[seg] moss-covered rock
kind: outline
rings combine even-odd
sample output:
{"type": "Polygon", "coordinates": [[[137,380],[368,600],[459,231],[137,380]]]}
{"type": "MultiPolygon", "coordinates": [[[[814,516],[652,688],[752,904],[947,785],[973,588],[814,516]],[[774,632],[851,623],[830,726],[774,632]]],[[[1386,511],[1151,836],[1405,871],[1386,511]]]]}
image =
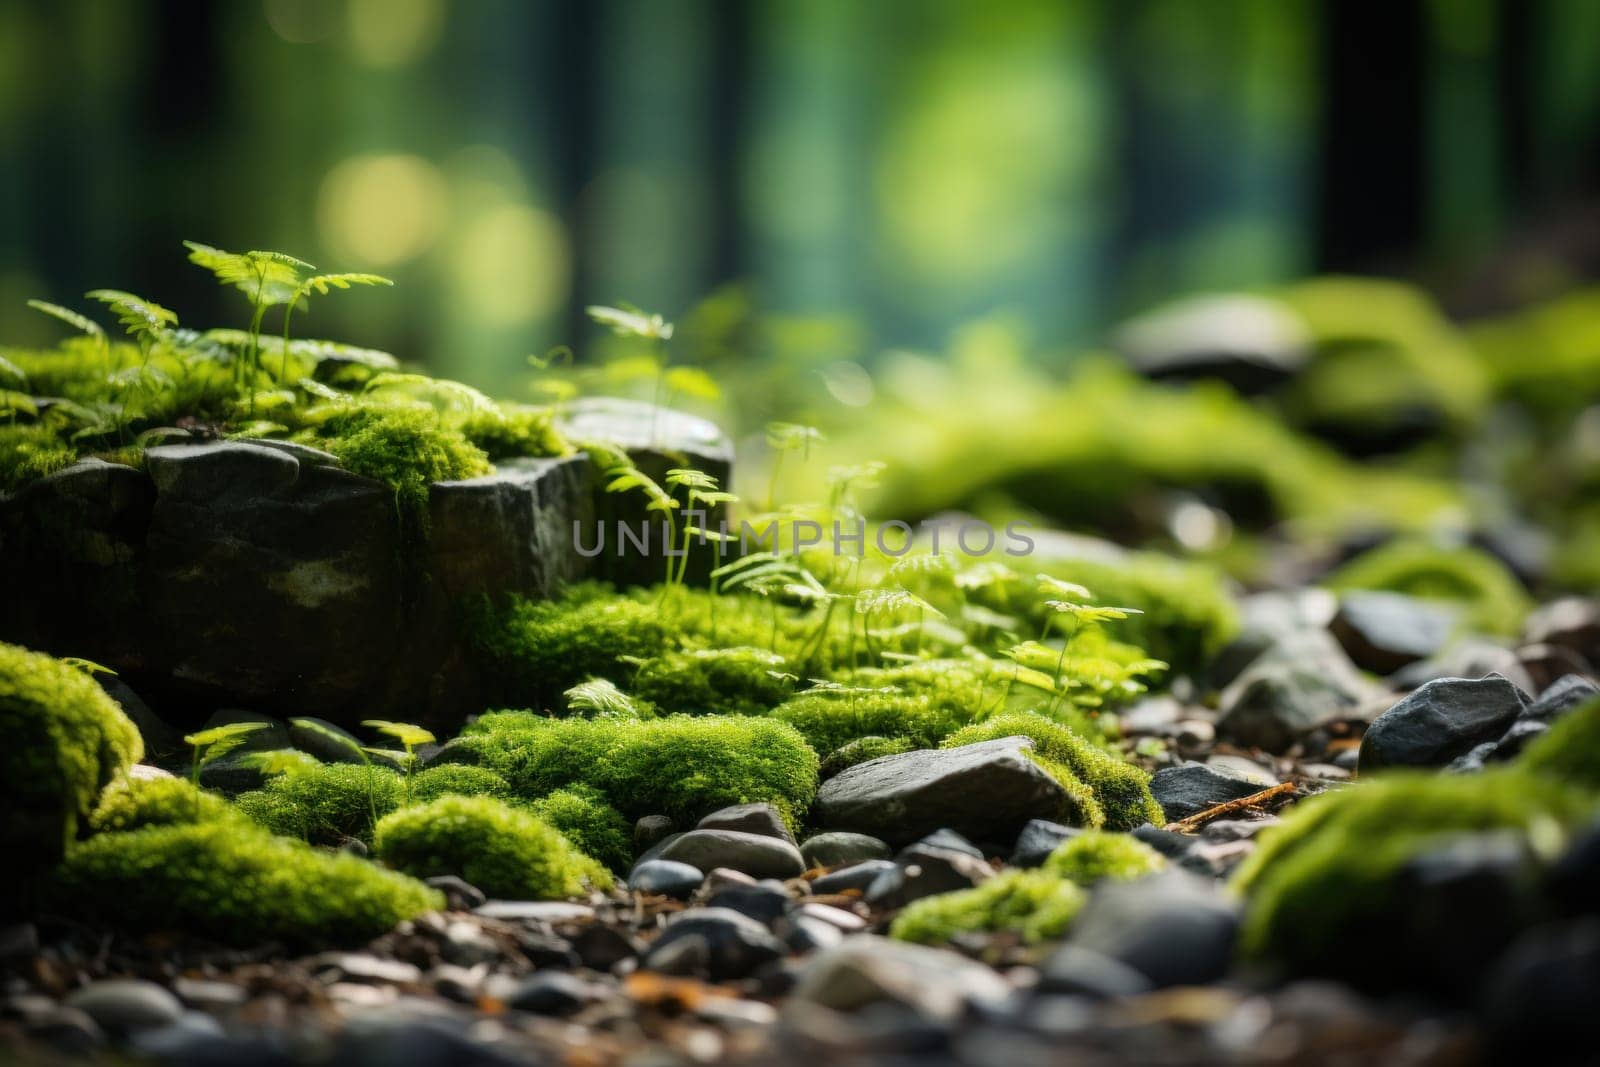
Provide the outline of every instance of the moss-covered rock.
{"type": "Polygon", "coordinates": [[[1326,583],[1335,590],[1358,589],[1387,590],[1454,605],[1461,610],[1463,623],[1476,632],[1515,635],[1533,604],[1516,576],[1494,556],[1470,546],[1443,547],[1420,540],[1403,539],[1387,543],[1353,558],[1329,576],[1326,583]]]}
{"type": "Polygon", "coordinates": [[[569,455],[573,449],[555,426],[550,410],[502,403],[496,410],[475,412],[462,419],[458,428],[468,442],[483,452],[491,462],[520,457],[547,457],[569,455]]]}
{"type": "Polygon", "coordinates": [[[317,844],[336,844],[351,838],[370,840],[375,821],[400,806],[405,801],[405,784],[401,776],[385,768],[355,764],[317,764],[293,769],[269,779],[261,789],[241,795],[234,803],[253,819],[276,834],[304,838],[317,844]]]}
{"type": "Polygon", "coordinates": [[[1240,942],[1245,954],[1273,962],[1297,973],[1334,975],[1374,987],[1399,980],[1398,972],[1386,973],[1385,968],[1405,969],[1404,959],[1374,960],[1372,945],[1405,946],[1409,935],[1400,871],[1422,851],[1465,834],[1510,830],[1527,838],[1534,853],[1558,847],[1564,830],[1579,826],[1600,807],[1595,794],[1560,781],[1513,768],[1464,777],[1401,772],[1302,801],[1280,825],[1262,833],[1258,847],[1233,878],[1233,887],[1249,900],[1240,942]]]}
{"type": "Polygon", "coordinates": [[[531,804],[529,810],[560,832],[585,853],[597,859],[611,870],[620,873],[625,872],[633,860],[632,826],[597,790],[580,784],[555,791],[531,804]]]}
{"type": "Polygon", "coordinates": [[[1575,787],[1600,793],[1600,699],[1573,709],[1557,719],[1544,734],[1529,744],[1516,761],[1517,770],[1534,777],[1562,781],[1575,787]]]}
{"type": "Polygon", "coordinates": [[[740,803],[767,801],[775,804],[792,826],[809,805],[816,791],[817,756],[791,726],[759,717],[675,716],[646,721],[547,719],[524,711],[487,714],[463,731],[462,744],[449,758],[480,763],[505,777],[516,796],[533,801],[563,787],[581,783],[595,789],[629,818],[660,813],[687,827],[714,810],[740,803]]]}
{"type": "Polygon", "coordinates": [[[100,792],[143,754],[142,741],[133,723],[87,673],[65,662],[12,645],[0,644],[0,734],[6,741],[0,752],[0,848],[23,879],[57,862],[91,811],[100,792]]]}
{"type": "Polygon", "coordinates": [[[1088,742],[1067,727],[1037,714],[1020,713],[995,716],[958,730],[944,740],[942,747],[953,747],[1011,736],[1026,736],[1034,742],[1032,756],[1077,797],[1087,791],[1093,804],[1080,814],[1081,823],[1095,829],[1130,830],[1146,823],[1164,825],[1165,816],[1150,792],[1148,774],[1088,742]]]}
{"type": "Polygon", "coordinates": [[[1152,848],[1128,834],[1091,831],[1070,838],[1057,847],[1046,859],[1041,868],[1083,886],[1089,886],[1103,879],[1130,880],[1159,869],[1165,865],[1165,859],[1152,848]]]}
{"type": "Polygon", "coordinates": [[[886,737],[875,735],[868,735],[849,742],[833,751],[822,760],[819,769],[819,778],[824,779],[831,777],[848,768],[884,756],[897,754],[908,751],[915,747],[910,740],[902,737],[886,737]]]}
{"type": "Polygon", "coordinates": [[[755,714],[767,711],[786,700],[794,688],[795,676],[788,671],[787,661],[780,655],[761,648],[735,647],[669,652],[641,663],[633,679],[632,694],[652,703],[663,712],[697,714],[755,714]]]}
{"type": "Polygon", "coordinates": [[[582,853],[555,828],[529,812],[488,797],[446,796],[432,802],[391,813],[379,822],[375,836],[375,851],[387,864],[418,877],[456,874],[492,896],[513,899],[563,899],[583,893],[586,883],[608,889],[611,877],[599,863],[582,853]]]}
{"type": "Polygon", "coordinates": [[[349,855],[331,854],[267,833],[235,819],[184,825],[149,825],[131,832],[102,833],[74,847],[49,882],[52,911],[72,918],[138,933],[166,931],[194,934],[238,945],[277,941],[304,948],[364,942],[387,931],[399,921],[443,906],[442,896],[417,881],[349,855]]]}
{"type": "Polygon", "coordinates": [[[793,726],[817,752],[834,752],[849,743],[869,736],[904,741],[907,748],[930,748],[969,721],[972,713],[957,715],[947,707],[936,705],[925,697],[873,688],[816,688],[796,696],[774,709],[770,717],[793,726]]]}
{"type": "Polygon", "coordinates": [[[392,405],[363,405],[350,407],[325,420],[309,441],[335,455],[346,469],[390,486],[400,501],[416,508],[426,502],[429,483],[477,477],[493,471],[485,453],[428,407],[392,405]]]}
{"type": "Polygon", "coordinates": [[[1043,870],[1008,870],[972,889],[926,897],[909,905],[896,917],[889,930],[891,938],[928,944],[942,943],[961,933],[1013,930],[1029,943],[1061,936],[1086,902],[1087,894],[1070,880],[1043,870]]]}

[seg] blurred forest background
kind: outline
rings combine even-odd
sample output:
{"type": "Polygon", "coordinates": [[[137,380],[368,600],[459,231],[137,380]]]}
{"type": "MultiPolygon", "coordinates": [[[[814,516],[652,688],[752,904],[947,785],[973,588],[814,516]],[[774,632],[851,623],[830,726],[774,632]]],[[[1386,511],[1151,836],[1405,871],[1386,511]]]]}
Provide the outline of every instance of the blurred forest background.
{"type": "Polygon", "coordinates": [[[740,348],[741,359],[866,360],[883,346],[941,347],[961,323],[1000,312],[1045,352],[1094,345],[1124,316],[1185,292],[1259,286],[1333,270],[1419,279],[1457,314],[1485,314],[1564,291],[1600,268],[1600,5],[1584,0],[1403,0],[1381,4],[1304,0],[1121,0],[1117,2],[862,0],[249,0],[224,3],[0,0],[0,337],[42,343],[60,331],[22,306],[30,295],[72,303],[92,285],[128,286],[183,311],[187,325],[238,324],[238,307],[184,260],[180,240],[291,251],[327,269],[383,271],[399,286],[317,304],[301,330],[379,347],[495,391],[517,387],[529,353],[594,337],[582,305],[628,301],[674,318],[735,320],[760,311],[761,335],[740,348]]]}

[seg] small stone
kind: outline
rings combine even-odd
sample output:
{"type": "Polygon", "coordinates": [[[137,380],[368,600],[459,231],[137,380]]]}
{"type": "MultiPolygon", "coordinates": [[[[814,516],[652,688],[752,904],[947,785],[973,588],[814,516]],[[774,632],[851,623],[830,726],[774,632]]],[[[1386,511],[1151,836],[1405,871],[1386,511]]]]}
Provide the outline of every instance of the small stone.
{"type": "Polygon", "coordinates": [[[551,923],[587,920],[594,918],[594,909],[588,905],[559,901],[504,901],[492,900],[474,910],[475,914],[488,918],[501,920],[551,923]]]}
{"type": "Polygon", "coordinates": [[[948,828],[942,828],[921,838],[907,849],[902,850],[902,854],[911,849],[935,849],[959,852],[981,860],[986,858],[983,850],[958,833],[948,828]]]}
{"type": "Polygon", "coordinates": [[[926,1019],[950,1024],[974,1008],[996,1008],[1011,998],[1011,986],[989,967],[949,950],[898,942],[863,933],[815,955],[806,965],[790,998],[797,1004],[812,1004],[842,1012],[857,1012],[883,1004],[909,1010],[926,1019]]]}
{"type": "Polygon", "coordinates": [[[986,861],[965,852],[927,846],[919,843],[904,850],[897,858],[894,868],[883,873],[869,885],[864,895],[868,902],[878,907],[897,908],[928,896],[974,887],[993,876],[994,871],[986,861]]]}
{"type": "Polygon", "coordinates": [[[642,855],[674,832],[675,826],[671,818],[664,815],[646,815],[637,820],[634,827],[634,846],[636,855],[642,855]]]}
{"type": "Polygon", "coordinates": [[[1144,824],[1131,831],[1132,836],[1149,846],[1169,859],[1180,859],[1195,844],[1195,839],[1190,836],[1156,827],[1150,824],[1144,824]]]}
{"type": "Polygon", "coordinates": [[[624,960],[632,959],[642,951],[643,947],[639,942],[617,927],[600,923],[586,924],[571,937],[571,945],[584,966],[597,971],[609,971],[624,960]]]}
{"type": "Polygon", "coordinates": [[[803,873],[806,867],[798,849],[786,839],[731,830],[711,829],[697,829],[676,837],[655,853],[653,858],[685,863],[703,870],[724,866],[757,877],[789,878],[803,873]]]}
{"type": "Polygon", "coordinates": [[[766,803],[748,803],[720,809],[702,818],[697,825],[697,829],[716,830],[728,830],[779,838],[793,845],[793,839],[782,817],[773,805],[766,803]]]}
{"type": "Polygon", "coordinates": [[[1029,756],[1033,744],[1028,738],[1010,737],[949,749],[915,751],[873,759],[841,772],[820,786],[814,811],[822,827],[871,834],[893,845],[903,845],[942,828],[949,828],[974,840],[1012,840],[1030,818],[1048,818],[1059,812],[1068,797],[1060,785],[1029,756]]]}
{"type": "Polygon", "coordinates": [[[447,962],[466,967],[498,960],[502,954],[498,943],[475,922],[459,920],[449,923],[445,928],[443,941],[440,946],[441,955],[447,962]]]}
{"type": "Polygon", "coordinates": [[[184,1013],[182,1002],[170,990],[151,982],[134,979],[107,979],[90,983],[67,996],[63,1002],[65,1006],[83,1012],[101,1028],[113,1034],[126,1034],[139,1030],[168,1025],[177,1021],[184,1013]]]}
{"type": "Polygon", "coordinates": [[[1202,985],[1222,979],[1230,966],[1238,924],[1237,906],[1209,883],[1179,871],[1166,871],[1129,883],[1108,882],[1095,889],[1073,926],[1069,944],[1099,952],[1132,968],[1159,988],[1183,985],[1202,985]]]}
{"type": "Polygon", "coordinates": [[[1526,645],[1517,650],[1516,656],[1518,664],[1526,674],[1526,684],[1511,672],[1501,671],[1527,692],[1540,692],[1566,675],[1594,676],[1598,673],[1590,662],[1572,650],[1561,646],[1544,644],[1526,645]]]}
{"type": "Polygon", "coordinates": [[[327,720],[313,717],[301,717],[289,724],[287,735],[292,746],[315,757],[325,763],[362,763],[365,747],[361,741],[348,731],[327,720]]]}
{"type": "Polygon", "coordinates": [[[1570,649],[1590,663],[1600,662],[1600,600],[1580,597],[1565,597],[1542,606],[1529,615],[1524,627],[1525,644],[1552,644],[1570,649]]]}
{"type": "Polygon", "coordinates": [[[1089,997],[1097,1000],[1141,995],[1153,989],[1151,983],[1141,972],[1122,962],[1080,945],[1066,944],[1057,949],[1047,960],[1041,970],[1036,992],[1043,994],[1065,994],[1089,997]]]}
{"type": "Polygon", "coordinates": [[[780,928],[784,942],[796,953],[807,953],[833,947],[843,941],[846,934],[836,926],[803,914],[797,914],[788,917],[780,928]]]}
{"type": "Polygon", "coordinates": [[[1193,762],[1157,771],[1151,778],[1150,790],[1170,821],[1182,819],[1231,800],[1239,799],[1260,792],[1263,786],[1203,764],[1193,762]]]}
{"type": "Polygon", "coordinates": [[[1502,676],[1491,675],[1481,679],[1443,679],[1427,683],[1380,715],[1365,732],[1360,749],[1359,773],[1394,766],[1443,766],[1482,742],[1498,738],[1528,704],[1526,696],[1502,676]]]}
{"type": "Polygon", "coordinates": [[[173,991],[187,1006],[216,1012],[239,1006],[249,998],[245,988],[232,982],[185,978],[180,976],[173,981],[173,991]]]}
{"type": "Polygon", "coordinates": [[[1600,688],[1587,678],[1572,673],[1561,677],[1541,692],[1524,713],[1524,718],[1549,722],[1600,696],[1600,688]]]}
{"type": "Polygon", "coordinates": [[[1012,867],[1037,868],[1063,842],[1084,832],[1081,828],[1072,827],[1045,819],[1029,820],[1018,836],[1009,861],[1012,867]]]}
{"type": "Polygon", "coordinates": [[[1305,631],[1286,634],[1249,666],[1220,694],[1216,736],[1247,746],[1281,754],[1305,734],[1326,723],[1345,716],[1373,692],[1373,686],[1361,676],[1340,647],[1325,631],[1305,631]]]}
{"type": "Polygon", "coordinates": [[[1330,630],[1356,665],[1379,674],[1388,674],[1438,653],[1448,641],[1458,622],[1458,613],[1440,604],[1394,592],[1358,590],[1343,594],[1330,630]]]}
{"type": "Polygon", "coordinates": [[[729,887],[718,891],[707,900],[707,906],[713,908],[726,908],[756,920],[769,926],[788,909],[791,898],[779,883],[729,887]]]}
{"type": "Polygon", "coordinates": [[[1414,690],[1431,681],[1447,678],[1480,678],[1492,673],[1500,674],[1525,691],[1532,691],[1536,686],[1515,651],[1489,640],[1470,636],[1453,642],[1438,654],[1410,665],[1392,674],[1389,680],[1390,687],[1400,691],[1414,690]]]}
{"type": "Polygon", "coordinates": [[[881,839],[867,835],[841,831],[832,831],[814,835],[801,844],[800,851],[808,869],[841,867],[872,859],[887,859],[892,854],[889,846],[881,839]]]}
{"type": "Polygon", "coordinates": [[[105,1033],[90,1015],[83,1011],[69,1006],[61,1006],[32,1017],[26,1021],[23,1031],[31,1041],[69,1055],[84,1055],[104,1047],[107,1042],[105,1033]]]}
{"type": "Polygon", "coordinates": [[[629,888],[637,892],[662,895],[684,900],[699,888],[705,876],[699,868],[689,864],[668,860],[653,859],[642,862],[633,868],[628,879],[629,888]]]}
{"type": "Polygon", "coordinates": [[[415,965],[398,960],[384,958],[368,953],[353,953],[343,954],[333,953],[317,958],[315,970],[333,975],[336,981],[378,984],[413,984],[421,981],[421,971],[415,965]]]}
{"type": "Polygon", "coordinates": [[[698,908],[682,912],[670,920],[661,934],[648,950],[642,962],[646,969],[659,969],[663,952],[680,940],[691,937],[703,940],[706,948],[705,973],[713,982],[744,978],[761,965],[783,957],[787,949],[763,924],[737,912],[722,908],[698,908]]]}
{"type": "Polygon", "coordinates": [[[871,860],[839,869],[817,878],[811,882],[812,893],[819,895],[833,895],[849,891],[864,892],[883,872],[897,870],[896,864],[888,860],[871,860]]]}
{"type": "Polygon", "coordinates": [[[522,981],[506,1002],[508,1007],[538,1015],[559,1016],[570,1015],[590,1003],[607,998],[607,991],[574,975],[555,971],[541,971],[522,981]]]}
{"type": "Polygon", "coordinates": [[[826,922],[846,932],[856,932],[866,929],[868,922],[854,913],[840,908],[808,900],[797,908],[796,913],[826,922]]]}
{"type": "Polygon", "coordinates": [[[1235,390],[1247,394],[1263,392],[1291,380],[1311,358],[1312,340],[1305,324],[1288,306],[1264,296],[1229,294],[1188,297],[1143,313],[1118,329],[1113,344],[1137,371],[1154,380],[1190,381],[1208,379],[1223,381],[1235,390]]]}
{"type": "Polygon", "coordinates": [[[484,892],[456,875],[441,875],[424,879],[427,885],[443,893],[446,899],[446,905],[449,910],[470,911],[480,907],[486,903],[488,898],[484,892]]]}

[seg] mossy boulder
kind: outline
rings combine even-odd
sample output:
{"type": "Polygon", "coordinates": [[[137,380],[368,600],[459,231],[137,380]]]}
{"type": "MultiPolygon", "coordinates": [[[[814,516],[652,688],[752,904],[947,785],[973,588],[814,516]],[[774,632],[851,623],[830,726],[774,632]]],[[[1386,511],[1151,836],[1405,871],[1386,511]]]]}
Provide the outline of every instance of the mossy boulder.
{"type": "Polygon", "coordinates": [[[164,931],[197,935],[238,945],[277,941],[303,949],[361,943],[387,931],[400,921],[443,906],[443,897],[416,880],[346,854],[332,854],[254,828],[238,819],[188,824],[148,825],[130,832],[104,832],[74,847],[49,882],[51,911],[81,921],[142,934],[164,931]]]}
{"type": "Polygon", "coordinates": [[[509,899],[562,899],[582,894],[587,884],[606,889],[612,882],[604,867],[580,851],[554,827],[529,812],[488,797],[446,796],[432,802],[394,812],[380,821],[375,834],[375,851],[387,864],[419,877],[457,875],[492,896],[509,899]]]}
{"type": "Polygon", "coordinates": [[[584,852],[598,860],[611,870],[620,873],[626,871],[633,859],[633,825],[596,790],[587,786],[577,785],[555,791],[529,805],[531,812],[559,831],[584,852]]]}
{"type": "Polygon", "coordinates": [[[1149,774],[1087,741],[1066,726],[1034,713],[998,715],[964,728],[945,739],[942,747],[951,748],[1011,736],[1025,736],[1034,742],[1030,756],[1054,776],[1073,797],[1077,811],[1068,811],[1058,820],[1095,829],[1131,830],[1146,823],[1164,825],[1165,816],[1149,789],[1149,774]]]}
{"type": "MultiPolygon", "coordinates": [[[[119,707],[85,671],[65,662],[15,646],[0,644],[0,733],[6,738],[0,765],[0,843],[14,869],[24,880],[58,862],[93,810],[98,794],[143,755],[141,736],[119,707]]],[[[10,600],[16,591],[13,586],[4,599],[10,600]]]]}
{"type": "Polygon", "coordinates": [[[1046,858],[1041,868],[1083,886],[1090,886],[1104,879],[1131,880],[1165,867],[1165,859],[1151,847],[1128,834],[1089,831],[1067,839],[1046,858]]]}
{"type": "Polygon", "coordinates": [[[104,791],[88,822],[90,833],[127,832],[147,827],[242,820],[242,813],[220,795],[197,788],[185,780],[176,778],[135,779],[126,778],[116,781],[104,791]]]}
{"type": "Polygon", "coordinates": [[[650,814],[663,814],[688,827],[710,812],[736,804],[763,801],[773,803],[793,828],[809,806],[816,790],[817,756],[793,727],[766,719],[738,716],[672,716],[654,720],[550,719],[527,712],[499,712],[482,716],[440,755],[477,764],[502,774],[518,797],[534,801],[566,786],[585,785],[593,788],[631,820],[650,814]]]}
{"type": "Polygon", "coordinates": [[[669,652],[641,663],[632,681],[632,693],[668,713],[709,714],[759,714],[779,705],[792,693],[796,680],[783,656],[761,648],[735,647],[669,652]]]}
{"type": "Polygon", "coordinates": [[[504,800],[512,798],[510,788],[504,778],[487,768],[464,764],[445,763],[418,771],[411,776],[406,790],[410,803],[425,803],[447,795],[486,796],[504,800]]]}

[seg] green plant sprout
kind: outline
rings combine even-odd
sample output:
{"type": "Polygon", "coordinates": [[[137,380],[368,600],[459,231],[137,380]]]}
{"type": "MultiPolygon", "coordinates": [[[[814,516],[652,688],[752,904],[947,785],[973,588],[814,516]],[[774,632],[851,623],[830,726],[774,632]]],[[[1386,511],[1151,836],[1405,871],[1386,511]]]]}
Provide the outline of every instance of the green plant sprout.
{"type": "MultiPolygon", "coordinates": [[[[709,521],[710,510],[720,504],[736,503],[740,499],[736,494],[719,489],[717,478],[702,471],[686,468],[674,468],[667,471],[665,481],[670,488],[685,490],[688,502],[688,512],[695,512],[697,504],[705,522],[709,521]]],[[[732,535],[691,525],[686,516],[682,532],[681,553],[675,578],[671,571],[671,561],[669,557],[669,584],[683,585],[686,577],[691,536],[698,535],[704,540],[708,539],[724,543],[734,539],[732,535]]]]}
{"type": "Polygon", "coordinates": [[[197,790],[195,815],[199,815],[199,780],[202,769],[226,755],[244,743],[249,735],[267,728],[268,723],[252,722],[241,722],[221,725],[185,736],[184,741],[193,748],[190,776],[190,784],[197,790]]]}
{"type": "Polygon", "coordinates": [[[590,318],[619,337],[644,340],[649,352],[638,360],[623,360],[609,368],[616,377],[652,376],[653,380],[650,437],[653,446],[656,442],[659,411],[670,395],[681,392],[707,400],[716,400],[721,393],[714,379],[697,367],[670,367],[666,345],[674,333],[674,325],[659,314],[651,314],[627,305],[619,307],[592,305],[585,309],[590,318]]]}
{"type": "Polygon", "coordinates": [[[766,442],[774,453],[768,477],[766,508],[768,512],[774,511],[780,470],[785,455],[791,452],[799,452],[803,461],[809,458],[811,447],[826,440],[824,436],[816,427],[774,420],[766,426],[766,442]]]}
{"type": "Polygon", "coordinates": [[[614,719],[637,719],[642,718],[637,702],[607,679],[593,678],[565,690],[563,695],[568,712],[580,714],[587,718],[614,719]]]}
{"type": "Polygon", "coordinates": [[[376,274],[347,272],[311,276],[302,281],[288,300],[283,315],[283,327],[280,381],[287,379],[290,350],[290,322],[293,311],[313,292],[325,296],[333,289],[347,290],[353,286],[393,286],[393,280],[376,274]]]}
{"type": "Polygon", "coordinates": [[[400,743],[405,753],[405,765],[404,782],[408,802],[410,798],[411,779],[417,760],[415,749],[423,745],[436,743],[436,738],[434,734],[422,727],[412,724],[373,719],[363,721],[362,725],[394,739],[400,743]]]}
{"type": "Polygon", "coordinates": [[[366,749],[343,732],[331,729],[322,723],[310,718],[294,718],[290,720],[292,725],[315,734],[343,749],[352,753],[365,768],[371,821],[369,826],[376,826],[378,818],[376,795],[376,781],[374,775],[373,765],[366,749]]]}
{"type": "Polygon", "coordinates": [[[31,308],[69,325],[91,338],[101,350],[107,373],[111,370],[112,353],[109,337],[98,323],[84,315],[71,309],[47,301],[36,299],[30,299],[25,303],[31,308]]]}

